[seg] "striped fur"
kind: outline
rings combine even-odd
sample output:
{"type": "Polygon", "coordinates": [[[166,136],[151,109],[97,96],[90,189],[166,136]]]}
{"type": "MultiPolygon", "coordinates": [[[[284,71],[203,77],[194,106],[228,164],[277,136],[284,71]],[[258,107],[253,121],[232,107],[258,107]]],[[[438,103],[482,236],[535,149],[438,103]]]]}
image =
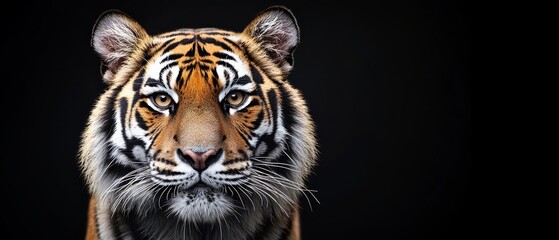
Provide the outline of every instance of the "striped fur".
{"type": "Polygon", "coordinates": [[[108,87],[95,104],[82,137],[80,156],[81,168],[91,194],[87,239],[299,239],[299,198],[312,196],[303,184],[316,162],[317,150],[313,123],[301,93],[286,81],[293,64],[293,52],[299,41],[299,29],[291,12],[283,7],[272,7],[260,14],[240,33],[214,29],[182,29],[153,36],[148,34],[137,22],[121,12],[111,11],[102,15],[94,28],[92,44],[103,60],[106,68],[103,77],[108,87]],[[206,161],[196,159],[202,155],[206,161]]]}

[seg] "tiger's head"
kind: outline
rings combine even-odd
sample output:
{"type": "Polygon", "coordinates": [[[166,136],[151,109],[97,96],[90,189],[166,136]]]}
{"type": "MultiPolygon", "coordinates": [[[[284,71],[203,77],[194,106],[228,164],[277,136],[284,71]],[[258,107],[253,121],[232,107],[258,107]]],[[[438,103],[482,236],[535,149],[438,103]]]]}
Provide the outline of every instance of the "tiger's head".
{"type": "Polygon", "coordinates": [[[252,215],[261,219],[267,214],[290,214],[305,189],[304,182],[314,166],[317,153],[314,126],[301,93],[290,84],[287,77],[293,66],[293,53],[299,41],[299,28],[290,10],[280,7],[273,7],[261,13],[241,33],[215,29],[183,29],[156,35],[149,35],[139,23],[123,13],[116,11],[107,12],[100,17],[93,30],[92,45],[104,63],[103,78],[108,87],[95,104],[82,137],[80,163],[90,191],[99,203],[116,212],[133,213],[143,217],[157,212],[184,222],[210,223],[252,215]]]}

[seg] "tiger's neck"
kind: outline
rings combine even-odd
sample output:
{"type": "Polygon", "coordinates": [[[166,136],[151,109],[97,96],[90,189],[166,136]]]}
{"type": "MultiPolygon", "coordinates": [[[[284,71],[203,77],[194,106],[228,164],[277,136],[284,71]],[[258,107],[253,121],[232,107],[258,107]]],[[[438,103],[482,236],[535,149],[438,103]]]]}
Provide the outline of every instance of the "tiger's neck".
{"type": "Polygon", "coordinates": [[[153,236],[161,236],[165,239],[179,239],[200,240],[223,239],[252,239],[275,240],[300,240],[300,227],[298,210],[295,206],[290,216],[278,217],[265,217],[253,227],[249,228],[242,225],[247,223],[240,217],[234,221],[218,224],[190,224],[178,223],[174,220],[168,218],[164,215],[140,217],[133,214],[111,213],[109,209],[98,204],[95,198],[91,197],[89,205],[87,230],[85,240],[129,239],[132,240],[153,239],[153,236]],[[145,232],[150,232],[152,236],[144,236],[145,232]],[[255,229],[253,232],[246,229],[255,229]]]}

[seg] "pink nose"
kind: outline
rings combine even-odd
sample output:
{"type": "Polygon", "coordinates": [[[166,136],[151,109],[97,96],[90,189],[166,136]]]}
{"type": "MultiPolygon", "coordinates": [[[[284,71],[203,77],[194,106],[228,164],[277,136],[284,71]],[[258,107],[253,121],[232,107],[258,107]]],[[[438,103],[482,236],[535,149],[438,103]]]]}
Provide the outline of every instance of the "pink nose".
{"type": "Polygon", "coordinates": [[[214,150],[210,150],[203,152],[195,152],[190,149],[183,153],[193,160],[193,165],[194,169],[199,170],[204,170],[206,167],[206,160],[211,157],[216,155],[218,153],[214,150]]]}

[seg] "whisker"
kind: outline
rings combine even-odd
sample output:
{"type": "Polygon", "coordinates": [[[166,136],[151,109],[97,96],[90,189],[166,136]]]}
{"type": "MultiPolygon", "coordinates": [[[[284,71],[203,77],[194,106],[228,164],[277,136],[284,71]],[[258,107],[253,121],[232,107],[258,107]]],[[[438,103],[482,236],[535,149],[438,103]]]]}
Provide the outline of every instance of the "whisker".
{"type": "Polygon", "coordinates": [[[267,195],[271,200],[275,202],[280,209],[287,215],[289,214],[287,212],[274,196],[273,196],[269,194],[274,194],[279,197],[289,202],[293,202],[293,200],[289,200],[285,199],[282,195],[278,195],[278,192],[273,190],[267,183],[258,179],[255,178],[251,179],[265,187],[263,188],[258,188],[258,190],[267,195]],[[269,191],[264,191],[267,190],[269,191]]]}

